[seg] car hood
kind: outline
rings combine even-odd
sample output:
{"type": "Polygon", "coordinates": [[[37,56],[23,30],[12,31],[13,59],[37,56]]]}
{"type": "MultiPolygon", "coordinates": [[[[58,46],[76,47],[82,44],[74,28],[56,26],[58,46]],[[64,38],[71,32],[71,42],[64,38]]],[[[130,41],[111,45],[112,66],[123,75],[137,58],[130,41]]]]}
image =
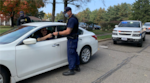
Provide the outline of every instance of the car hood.
{"type": "Polygon", "coordinates": [[[113,30],[127,31],[140,31],[142,29],[138,27],[136,27],[138,28],[134,27],[135,28],[129,27],[118,27],[113,30]]]}

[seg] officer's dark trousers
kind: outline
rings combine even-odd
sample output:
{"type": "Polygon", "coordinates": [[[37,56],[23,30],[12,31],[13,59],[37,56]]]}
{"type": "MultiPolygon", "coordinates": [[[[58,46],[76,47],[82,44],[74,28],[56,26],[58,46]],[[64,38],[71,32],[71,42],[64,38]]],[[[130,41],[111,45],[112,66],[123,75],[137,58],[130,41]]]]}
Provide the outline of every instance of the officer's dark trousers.
{"type": "Polygon", "coordinates": [[[67,44],[67,49],[68,59],[69,65],[69,69],[74,69],[76,65],[79,65],[80,63],[79,57],[77,51],[78,38],[76,39],[68,39],[67,44]]]}

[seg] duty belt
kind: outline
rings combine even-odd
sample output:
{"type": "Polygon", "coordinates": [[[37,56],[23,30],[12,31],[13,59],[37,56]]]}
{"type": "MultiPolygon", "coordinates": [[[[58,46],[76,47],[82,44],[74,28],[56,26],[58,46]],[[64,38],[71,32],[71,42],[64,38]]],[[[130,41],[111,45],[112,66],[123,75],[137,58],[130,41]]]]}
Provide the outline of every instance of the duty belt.
{"type": "Polygon", "coordinates": [[[70,35],[72,36],[67,36],[67,39],[77,39],[78,37],[78,35],[70,35]]]}

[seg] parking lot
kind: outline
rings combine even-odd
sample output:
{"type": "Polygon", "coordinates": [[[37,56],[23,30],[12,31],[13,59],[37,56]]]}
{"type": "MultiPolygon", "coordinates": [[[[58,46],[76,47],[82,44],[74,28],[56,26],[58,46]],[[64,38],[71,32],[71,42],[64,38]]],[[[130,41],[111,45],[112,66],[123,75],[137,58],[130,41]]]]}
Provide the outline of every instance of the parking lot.
{"type": "Polygon", "coordinates": [[[63,72],[67,70],[68,70],[68,66],[65,66],[39,75],[19,82],[17,83],[149,83],[150,81],[150,57],[150,34],[147,34],[146,36],[146,40],[143,44],[143,47],[137,47],[136,44],[118,43],[120,44],[114,45],[112,40],[105,41],[101,42],[99,42],[99,49],[97,53],[92,57],[90,62],[86,64],[83,64],[79,67],[81,67],[81,72],[76,72],[76,75],[70,76],[63,76],[62,73],[63,72]]]}

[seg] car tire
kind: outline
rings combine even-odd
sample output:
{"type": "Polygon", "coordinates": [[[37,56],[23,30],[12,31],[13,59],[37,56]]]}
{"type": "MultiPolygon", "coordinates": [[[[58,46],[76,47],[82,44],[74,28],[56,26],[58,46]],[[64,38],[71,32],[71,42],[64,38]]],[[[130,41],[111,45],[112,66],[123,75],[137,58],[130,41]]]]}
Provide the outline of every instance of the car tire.
{"type": "Polygon", "coordinates": [[[145,37],[144,35],[143,41],[145,41],[145,37]]]}
{"type": "Polygon", "coordinates": [[[141,40],[137,45],[138,47],[142,47],[143,43],[143,39],[141,39],[141,40]]]}
{"type": "Polygon", "coordinates": [[[10,76],[8,72],[9,71],[7,71],[4,69],[0,67],[0,83],[2,80],[2,83],[10,83],[10,76]]]}
{"type": "Polygon", "coordinates": [[[113,40],[113,44],[117,44],[117,41],[113,40]]]}
{"type": "Polygon", "coordinates": [[[85,64],[89,62],[91,58],[91,50],[89,46],[85,46],[85,48],[84,46],[80,53],[80,60],[82,64],[85,64]]]}

